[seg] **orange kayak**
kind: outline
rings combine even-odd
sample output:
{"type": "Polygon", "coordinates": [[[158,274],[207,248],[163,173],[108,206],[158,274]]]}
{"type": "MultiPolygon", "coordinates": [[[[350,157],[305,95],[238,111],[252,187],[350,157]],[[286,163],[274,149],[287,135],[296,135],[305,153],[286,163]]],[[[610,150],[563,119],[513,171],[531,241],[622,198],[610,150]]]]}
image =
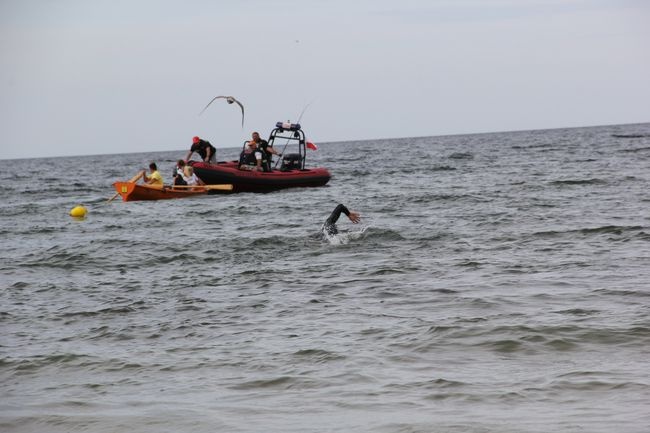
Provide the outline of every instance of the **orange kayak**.
{"type": "Polygon", "coordinates": [[[123,201],[154,200],[174,199],[207,194],[211,191],[220,192],[228,192],[232,190],[232,185],[213,185],[197,186],[190,188],[186,188],[167,186],[155,186],[143,184],[138,184],[134,182],[123,182],[117,181],[113,185],[117,193],[122,197],[123,201]]]}

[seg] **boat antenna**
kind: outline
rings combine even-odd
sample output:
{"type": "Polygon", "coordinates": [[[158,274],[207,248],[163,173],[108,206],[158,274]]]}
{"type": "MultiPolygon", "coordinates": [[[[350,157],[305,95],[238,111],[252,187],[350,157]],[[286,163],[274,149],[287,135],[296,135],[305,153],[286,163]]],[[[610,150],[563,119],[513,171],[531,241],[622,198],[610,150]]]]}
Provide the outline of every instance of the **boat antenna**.
{"type": "Polygon", "coordinates": [[[302,117],[310,105],[312,105],[315,100],[313,100],[307,104],[303,109],[298,117],[298,119],[296,123],[300,123],[302,117]]]}

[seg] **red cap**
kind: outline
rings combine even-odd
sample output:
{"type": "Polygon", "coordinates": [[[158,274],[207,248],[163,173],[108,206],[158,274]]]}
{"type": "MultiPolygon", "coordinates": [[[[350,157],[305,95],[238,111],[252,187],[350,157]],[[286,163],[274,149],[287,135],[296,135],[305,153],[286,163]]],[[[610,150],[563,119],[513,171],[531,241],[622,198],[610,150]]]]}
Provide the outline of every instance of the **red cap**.
{"type": "Polygon", "coordinates": [[[193,144],[195,144],[199,142],[200,140],[201,139],[197,136],[194,136],[192,140],[193,142],[193,144]]]}

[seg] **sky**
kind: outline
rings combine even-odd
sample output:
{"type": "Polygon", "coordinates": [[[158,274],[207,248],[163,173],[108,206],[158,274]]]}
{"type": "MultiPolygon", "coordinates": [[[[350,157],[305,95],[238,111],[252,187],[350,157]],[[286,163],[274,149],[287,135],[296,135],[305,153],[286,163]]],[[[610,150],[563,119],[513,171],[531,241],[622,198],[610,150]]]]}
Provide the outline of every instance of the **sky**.
{"type": "Polygon", "coordinates": [[[219,148],[240,146],[253,130],[266,137],[277,121],[296,121],[304,109],[301,123],[308,137],[315,143],[650,122],[650,2],[641,0],[291,0],[0,0],[0,159],[179,150],[187,151],[195,134],[219,148]],[[234,96],[245,105],[245,123],[242,129],[239,107],[218,99],[200,116],[202,108],[216,95],[234,96]]]}

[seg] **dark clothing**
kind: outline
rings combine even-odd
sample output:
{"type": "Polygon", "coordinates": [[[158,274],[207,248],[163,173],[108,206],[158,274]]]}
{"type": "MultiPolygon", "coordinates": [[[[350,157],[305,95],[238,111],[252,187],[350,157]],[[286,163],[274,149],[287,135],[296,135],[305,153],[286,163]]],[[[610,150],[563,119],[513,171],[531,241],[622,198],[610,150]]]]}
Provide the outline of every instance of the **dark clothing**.
{"type": "Polygon", "coordinates": [[[265,153],[267,150],[268,145],[268,141],[261,139],[260,140],[257,144],[258,148],[262,149],[265,153]]]}
{"type": "Polygon", "coordinates": [[[175,173],[174,178],[173,185],[182,186],[187,185],[187,183],[183,178],[182,176],[177,173],[175,173]]]}
{"type": "Polygon", "coordinates": [[[255,153],[260,151],[256,149],[257,150],[246,152],[245,150],[241,152],[239,162],[239,168],[243,165],[257,166],[257,159],[255,153]]]}
{"type": "Polygon", "coordinates": [[[262,153],[262,167],[265,172],[271,172],[272,153],[268,150],[269,144],[267,141],[262,139],[257,144],[262,153]]]}
{"type": "Polygon", "coordinates": [[[349,211],[343,204],[339,204],[333,211],[327,219],[324,224],[323,229],[328,235],[334,235],[338,233],[338,231],[335,223],[337,222],[339,218],[341,213],[343,213],[348,216],[351,215],[349,211]]]}
{"type": "Polygon", "coordinates": [[[200,139],[198,143],[193,143],[191,147],[191,151],[199,154],[204,161],[207,157],[207,150],[210,149],[210,161],[214,161],[216,153],[216,148],[211,145],[210,142],[200,139]]]}
{"type": "Polygon", "coordinates": [[[187,185],[186,181],[183,179],[182,170],[178,165],[174,168],[174,169],[172,177],[173,177],[173,185],[178,185],[180,186],[187,185]]]}
{"type": "Polygon", "coordinates": [[[299,154],[285,154],[282,160],[281,171],[300,170],[302,165],[302,156],[299,154]]]}

